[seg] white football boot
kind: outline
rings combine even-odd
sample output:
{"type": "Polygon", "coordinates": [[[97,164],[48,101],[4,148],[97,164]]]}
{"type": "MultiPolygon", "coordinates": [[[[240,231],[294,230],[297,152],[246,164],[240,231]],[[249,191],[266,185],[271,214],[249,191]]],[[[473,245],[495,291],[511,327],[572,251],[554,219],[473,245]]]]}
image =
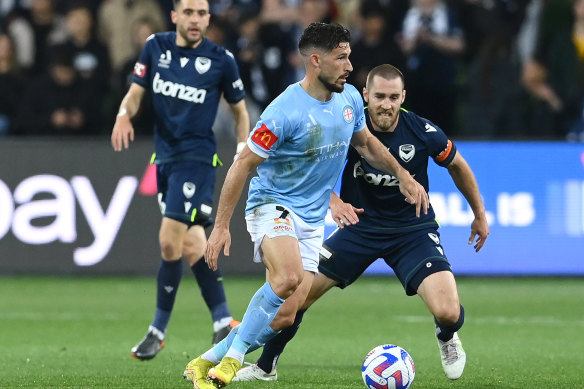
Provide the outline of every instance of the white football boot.
{"type": "Polygon", "coordinates": [[[443,369],[447,377],[452,380],[455,380],[461,377],[466,363],[466,355],[462,347],[462,344],[456,332],[452,339],[446,342],[444,342],[437,338],[438,344],[440,350],[443,369]]]}
{"type": "Polygon", "coordinates": [[[277,381],[277,372],[275,368],[269,373],[264,372],[257,364],[251,364],[239,370],[235,376],[232,381],[236,381],[240,382],[245,381],[277,381]]]}

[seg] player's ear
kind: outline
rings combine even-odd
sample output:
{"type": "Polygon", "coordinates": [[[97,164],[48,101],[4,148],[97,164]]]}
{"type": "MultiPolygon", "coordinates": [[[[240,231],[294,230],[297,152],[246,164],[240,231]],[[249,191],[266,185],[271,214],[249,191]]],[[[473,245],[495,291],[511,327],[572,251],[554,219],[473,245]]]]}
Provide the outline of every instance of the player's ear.
{"type": "Polygon", "coordinates": [[[364,87],[363,90],[363,95],[364,101],[368,103],[369,102],[368,99],[368,92],[366,87],[364,87]]]}
{"type": "Polygon", "coordinates": [[[171,10],[170,15],[171,13],[171,20],[173,24],[176,24],[177,16],[177,12],[175,10],[171,10]]]}
{"type": "Polygon", "coordinates": [[[309,60],[311,64],[315,67],[319,67],[321,62],[321,59],[319,54],[315,52],[313,52],[310,56],[309,60]]]}
{"type": "Polygon", "coordinates": [[[405,88],[402,92],[402,99],[401,104],[403,104],[406,98],[406,91],[405,88]]]}

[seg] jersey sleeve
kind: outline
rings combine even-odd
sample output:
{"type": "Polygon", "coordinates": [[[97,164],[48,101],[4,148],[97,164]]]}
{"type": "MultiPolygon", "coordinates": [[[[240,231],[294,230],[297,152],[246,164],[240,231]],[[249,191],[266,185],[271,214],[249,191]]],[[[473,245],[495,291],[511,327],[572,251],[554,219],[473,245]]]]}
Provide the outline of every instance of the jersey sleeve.
{"type": "Polygon", "coordinates": [[[347,84],[345,88],[350,88],[350,93],[354,106],[354,112],[355,122],[353,130],[353,133],[358,132],[364,129],[366,125],[366,117],[364,109],[364,104],[361,95],[353,85],[347,84]]]}
{"type": "Polygon", "coordinates": [[[150,77],[149,76],[151,70],[150,67],[151,63],[150,59],[155,39],[152,39],[156,36],[153,34],[147,38],[146,42],[142,50],[134,67],[133,76],[132,74],[131,82],[135,83],[145,88],[149,87],[148,86],[150,77]]]}
{"type": "Polygon", "coordinates": [[[269,158],[278,148],[283,142],[285,138],[285,131],[289,126],[287,118],[279,109],[272,106],[268,106],[260,118],[255,127],[251,132],[247,142],[248,147],[250,147],[251,151],[263,158],[269,158]]]}
{"type": "Polygon", "coordinates": [[[241,80],[237,64],[232,53],[225,49],[225,69],[223,75],[223,84],[222,86],[225,98],[228,103],[233,104],[237,103],[245,97],[245,92],[242,80],[241,80]]]}
{"type": "Polygon", "coordinates": [[[357,103],[355,122],[354,132],[356,132],[360,131],[364,129],[366,125],[366,117],[364,113],[364,107],[363,103],[361,99],[359,99],[357,103]]]}
{"type": "Polygon", "coordinates": [[[430,156],[433,158],[434,162],[440,166],[445,167],[451,163],[457,152],[455,144],[448,138],[444,131],[433,123],[425,119],[421,119],[423,122],[423,126],[425,130],[424,134],[426,137],[426,141],[429,151],[430,156]]]}

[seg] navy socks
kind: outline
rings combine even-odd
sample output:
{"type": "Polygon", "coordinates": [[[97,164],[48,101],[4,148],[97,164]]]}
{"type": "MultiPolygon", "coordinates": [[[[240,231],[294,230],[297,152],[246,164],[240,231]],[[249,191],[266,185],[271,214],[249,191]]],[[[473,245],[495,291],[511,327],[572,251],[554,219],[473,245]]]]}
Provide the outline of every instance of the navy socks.
{"type": "Polygon", "coordinates": [[[199,287],[201,294],[211,313],[214,322],[218,321],[227,317],[231,317],[231,314],[228,308],[222,282],[222,275],[219,269],[216,271],[212,271],[205,262],[204,257],[203,257],[191,267],[191,268],[199,287]]]}
{"type": "Polygon", "coordinates": [[[157,306],[153,323],[152,321],[152,326],[156,328],[162,332],[166,332],[167,327],[174,304],[178,288],[182,275],[182,260],[181,259],[174,261],[168,261],[162,260],[157,277],[157,306]]]}

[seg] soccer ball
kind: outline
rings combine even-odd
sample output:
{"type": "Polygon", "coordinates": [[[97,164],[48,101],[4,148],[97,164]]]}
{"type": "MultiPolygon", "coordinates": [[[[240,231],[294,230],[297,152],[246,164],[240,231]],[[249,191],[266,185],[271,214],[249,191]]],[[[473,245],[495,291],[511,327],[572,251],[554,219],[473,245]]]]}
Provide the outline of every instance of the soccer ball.
{"type": "Polygon", "coordinates": [[[370,389],[406,389],[410,387],[414,379],[415,373],[415,365],[410,355],[402,348],[398,346],[390,344],[385,344],[376,347],[369,352],[365,358],[362,367],[362,375],[365,385],[370,389]]]}

